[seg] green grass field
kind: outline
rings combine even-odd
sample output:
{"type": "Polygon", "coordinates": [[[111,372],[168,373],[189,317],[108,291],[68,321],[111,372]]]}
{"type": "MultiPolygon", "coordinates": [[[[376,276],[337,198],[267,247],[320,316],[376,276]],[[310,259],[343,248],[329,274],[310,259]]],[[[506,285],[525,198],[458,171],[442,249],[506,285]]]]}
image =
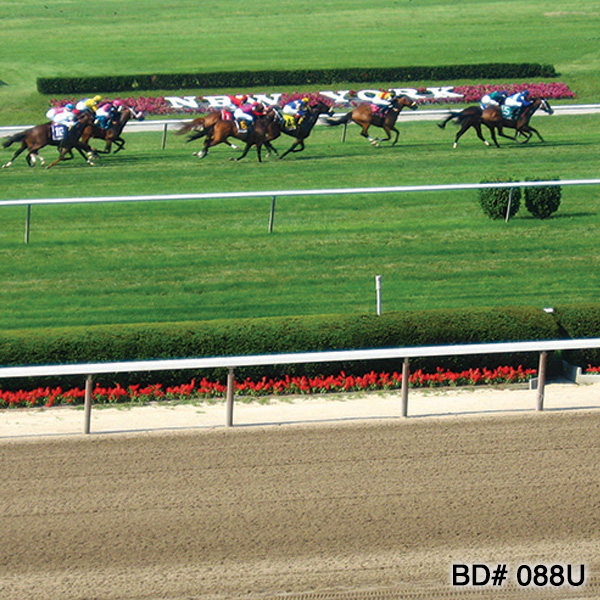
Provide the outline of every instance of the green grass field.
{"type": "MultiPolygon", "coordinates": [[[[596,239],[600,216],[598,187],[564,188],[561,209],[547,222],[531,218],[524,207],[510,223],[490,221],[480,210],[476,192],[458,192],[288,198],[278,200],[274,233],[267,234],[270,200],[221,200],[33,207],[30,245],[23,244],[25,208],[3,208],[0,235],[0,329],[135,322],[194,320],[304,314],[374,312],[374,275],[382,274],[384,311],[468,306],[547,305],[597,299],[599,255],[596,239]]],[[[391,2],[309,2],[299,10],[293,3],[268,1],[256,9],[236,0],[223,3],[140,3],[123,1],[74,8],[74,2],[53,3],[48,10],[33,2],[0,2],[4,61],[0,89],[0,125],[40,121],[50,99],[35,92],[36,76],[162,72],[240,69],[522,61],[555,64],[562,81],[578,94],[577,103],[595,102],[600,85],[599,14],[597,2],[583,1],[572,11],[557,2],[391,2]]],[[[304,153],[258,165],[253,153],[241,164],[227,160],[236,153],[228,148],[215,148],[203,162],[191,156],[193,148],[171,133],[165,150],[160,150],[160,133],[126,134],[127,149],[121,154],[102,157],[99,166],[89,167],[78,158],[49,171],[27,168],[21,156],[12,168],[0,170],[0,199],[230,191],[477,182],[489,178],[596,178],[600,143],[598,116],[533,118],[548,143],[514,144],[505,139],[501,150],[485,147],[470,131],[452,151],[453,127],[440,131],[433,122],[402,122],[398,147],[373,148],[351,127],[345,144],[340,143],[341,129],[316,129],[304,153]]],[[[290,143],[287,138],[275,144],[282,150],[290,143]]],[[[1,150],[1,163],[10,157],[9,150],[1,150]]]]}

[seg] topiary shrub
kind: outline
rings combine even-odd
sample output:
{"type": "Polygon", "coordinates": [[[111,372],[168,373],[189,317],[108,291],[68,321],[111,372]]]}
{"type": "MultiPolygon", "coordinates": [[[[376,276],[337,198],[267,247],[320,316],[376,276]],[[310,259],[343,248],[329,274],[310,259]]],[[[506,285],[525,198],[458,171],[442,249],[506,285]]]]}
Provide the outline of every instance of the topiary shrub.
{"type": "Polygon", "coordinates": [[[560,186],[540,186],[538,187],[527,187],[524,192],[525,198],[525,204],[528,211],[535,217],[541,219],[545,219],[557,211],[560,205],[562,190],[560,186]]]}
{"type": "MultiPolygon", "coordinates": [[[[521,189],[517,187],[513,188],[485,188],[479,190],[479,201],[484,213],[491,219],[506,219],[508,210],[508,218],[515,216],[518,212],[520,207],[521,193],[521,189]]],[[[494,179],[481,182],[486,183],[509,182],[514,180],[505,180],[494,179]]]]}

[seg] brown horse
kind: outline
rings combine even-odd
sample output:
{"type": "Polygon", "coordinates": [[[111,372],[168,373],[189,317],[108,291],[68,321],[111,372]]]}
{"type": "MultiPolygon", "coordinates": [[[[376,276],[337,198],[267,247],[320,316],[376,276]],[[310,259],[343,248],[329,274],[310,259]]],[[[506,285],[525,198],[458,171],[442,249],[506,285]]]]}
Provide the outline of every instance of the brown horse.
{"type": "Polygon", "coordinates": [[[498,134],[509,139],[516,140],[519,134],[525,137],[522,143],[527,143],[535,132],[542,143],[544,140],[537,130],[530,125],[530,119],[537,110],[541,109],[545,112],[550,115],[554,112],[545,98],[533,98],[531,103],[518,115],[517,119],[507,119],[503,117],[502,112],[499,107],[494,106],[490,106],[483,110],[481,117],[482,121],[490,130],[493,141],[498,146],[496,138],[495,131],[498,130],[498,134]],[[503,133],[503,128],[515,129],[515,137],[508,136],[503,133]]]}
{"type": "Polygon", "coordinates": [[[84,130],[89,126],[93,124],[95,116],[92,112],[87,110],[82,112],[78,115],[77,122],[69,131],[67,137],[59,144],[59,157],[46,167],[48,170],[63,160],[69,160],[72,156],[72,149],[75,148],[84,156],[83,151],[87,152],[87,161],[89,165],[94,165],[92,158],[95,154],[94,150],[86,143],[82,142],[80,138],[84,130]],[[67,159],[67,154],[71,155],[67,159]]]}
{"type": "Polygon", "coordinates": [[[85,125],[89,124],[90,116],[83,116],[70,132],[67,140],[58,141],[53,139],[51,123],[46,123],[35,126],[5,139],[2,144],[4,148],[8,148],[14,143],[20,143],[21,145],[8,162],[2,165],[3,168],[9,168],[20,154],[27,150],[26,160],[29,166],[34,167],[38,159],[42,167],[46,164],[43,156],[37,153],[44,147],[50,145],[58,147],[61,156],[60,160],[67,160],[73,157],[72,152],[73,147],[77,150],[88,164],[93,165],[94,152],[89,146],[78,139],[85,125]]]}
{"type": "MultiPolygon", "coordinates": [[[[206,136],[212,137],[213,127],[218,121],[225,120],[229,120],[233,119],[231,111],[225,110],[215,110],[202,117],[197,118],[184,124],[181,128],[176,131],[177,136],[187,133],[191,133],[185,143],[188,143],[206,136]]],[[[234,149],[239,149],[236,145],[226,140],[222,141],[234,149]]],[[[200,153],[196,152],[192,154],[196,156],[200,153]]]]}
{"type": "Polygon", "coordinates": [[[202,117],[196,118],[191,121],[184,123],[180,129],[176,131],[176,135],[180,135],[192,132],[190,141],[194,139],[198,139],[206,135],[208,129],[209,131],[216,122],[223,119],[223,111],[215,110],[202,117]]]}
{"type": "Polygon", "coordinates": [[[274,108],[269,109],[267,114],[272,117],[267,127],[267,133],[265,141],[265,146],[277,156],[281,159],[291,152],[302,152],[305,148],[304,140],[308,138],[320,115],[325,114],[330,114],[332,107],[320,100],[307,108],[306,116],[294,127],[288,126],[280,112],[274,108]],[[291,147],[280,156],[275,148],[272,146],[271,141],[279,137],[283,133],[296,139],[291,147]]]}
{"type": "Polygon", "coordinates": [[[199,131],[191,135],[188,142],[206,135],[202,150],[197,153],[198,158],[203,158],[207,155],[210,148],[222,143],[235,147],[227,139],[233,137],[245,142],[245,147],[240,157],[230,159],[238,161],[245,157],[252,146],[256,146],[258,161],[262,163],[262,157],[261,150],[265,142],[267,126],[273,117],[270,112],[267,116],[256,119],[249,131],[241,129],[234,119],[220,119],[213,123],[210,128],[204,130],[203,135],[198,135],[199,131]]]}
{"type": "Polygon", "coordinates": [[[94,123],[85,128],[81,137],[81,141],[86,145],[91,138],[105,140],[105,150],[97,150],[94,152],[108,154],[111,152],[112,144],[116,146],[115,154],[124,148],[125,140],[120,136],[123,130],[128,121],[132,118],[142,120],[143,116],[141,112],[137,112],[132,108],[126,106],[123,110],[119,111],[118,118],[112,120],[107,128],[103,128],[94,123]]]}
{"type": "Polygon", "coordinates": [[[398,117],[403,108],[407,107],[412,110],[416,110],[419,106],[413,99],[405,95],[399,95],[391,101],[389,110],[382,116],[378,113],[374,112],[370,103],[362,103],[353,110],[342,117],[333,117],[326,120],[326,124],[334,126],[347,123],[353,121],[361,127],[361,135],[365,137],[374,145],[378,146],[381,141],[387,141],[391,140],[391,132],[395,132],[395,138],[391,145],[397,144],[399,133],[395,126],[398,117]],[[383,140],[377,138],[373,138],[368,134],[368,130],[371,125],[375,127],[382,128],[386,134],[386,138],[383,140]]]}
{"type": "Polygon", "coordinates": [[[500,148],[496,136],[496,129],[498,134],[514,141],[520,133],[526,138],[523,143],[528,142],[534,132],[543,143],[544,141],[538,131],[529,124],[531,117],[540,108],[549,114],[554,112],[545,98],[535,98],[530,105],[523,110],[516,120],[503,118],[500,107],[490,106],[484,109],[478,106],[471,106],[459,112],[450,112],[438,126],[443,129],[450,120],[461,126],[455,137],[453,147],[456,148],[460,137],[472,126],[481,140],[487,145],[490,145],[484,138],[481,131],[481,124],[485,125],[490,131],[493,140],[496,146],[500,148]],[[504,134],[503,128],[515,129],[515,137],[504,134]]]}

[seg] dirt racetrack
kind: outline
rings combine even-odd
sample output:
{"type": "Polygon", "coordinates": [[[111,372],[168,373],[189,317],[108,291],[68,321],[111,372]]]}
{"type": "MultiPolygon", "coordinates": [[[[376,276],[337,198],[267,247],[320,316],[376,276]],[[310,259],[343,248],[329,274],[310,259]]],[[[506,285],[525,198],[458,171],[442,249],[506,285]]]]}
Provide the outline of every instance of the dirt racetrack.
{"type": "Polygon", "coordinates": [[[1,493],[0,498],[0,598],[14,600],[129,600],[254,599],[279,598],[305,600],[480,598],[600,598],[600,411],[559,412],[470,418],[436,418],[288,427],[260,427],[82,437],[0,440],[1,493]],[[585,585],[525,589],[515,582],[515,572],[521,564],[574,565],[574,580],[579,578],[581,564],[585,565],[585,585]],[[453,563],[508,564],[508,581],[501,586],[452,587],[451,572],[453,563]]]}

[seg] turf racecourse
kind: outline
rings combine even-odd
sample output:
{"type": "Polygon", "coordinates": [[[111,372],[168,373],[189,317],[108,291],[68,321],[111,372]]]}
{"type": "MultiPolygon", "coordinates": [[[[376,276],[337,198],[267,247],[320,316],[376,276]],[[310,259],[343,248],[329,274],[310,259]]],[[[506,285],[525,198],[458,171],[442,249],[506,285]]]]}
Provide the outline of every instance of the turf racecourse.
{"type": "MultiPolygon", "coordinates": [[[[25,208],[3,208],[3,228],[0,234],[2,304],[1,327],[11,328],[310,314],[374,312],[374,276],[383,275],[383,310],[515,305],[549,305],[596,299],[598,190],[593,188],[564,188],[562,206],[554,217],[543,222],[532,218],[524,207],[510,223],[490,221],[480,210],[476,191],[458,192],[279,198],[273,234],[268,233],[270,198],[33,207],[29,246],[23,243],[25,208]]],[[[278,161],[272,158],[259,165],[254,156],[238,164],[228,159],[239,154],[226,147],[217,148],[200,162],[181,138],[171,134],[163,151],[159,134],[129,134],[124,153],[102,157],[98,166],[90,168],[78,158],[48,171],[19,164],[0,172],[13,198],[152,194],[164,190],[180,193],[476,182],[492,177],[521,179],[584,178],[592,175],[600,144],[595,115],[576,117],[540,117],[536,124],[549,141],[517,145],[507,140],[500,150],[484,146],[473,134],[465,136],[457,150],[452,150],[453,129],[441,131],[432,123],[400,123],[401,141],[397,147],[374,148],[358,136],[358,128],[349,128],[346,144],[340,142],[340,129],[319,128],[308,141],[306,152],[278,161]]]]}
{"type": "MultiPolygon", "coordinates": [[[[531,219],[525,209],[509,224],[488,221],[478,208],[476,193],[460,193],[279,199],[274,234],[267,235],[269,201],[245,200],[34,208],[30,244],[23,245],[24,209],[3,209],[0,234],[2,329],[76,325],[374,311],[374,275],[383,275],[383,310],[526,304],[543,305],[596,299],[598,252],[593,235],[598,226],[597,189],[564,189],[563,204],[555,217],[544,222],[531,219]]],[[[106,74],[108,52],[112,69],[117,73],[306,67],[487,62],[502,60],[553,63],[581,102],[594,102],[598,87],[597,5],[589,1],[568,12],[557,2],[479,3],[465,0],[450,5],[430,0],[415,6],[335,1],[306,4],[301,15],[292,2],[268,2],[257,11],[236,0],[224,11],[212,5],[184,2],[167,5],[157,3],[111,2],[60,13],[35,4],[0,2],[6,65],[1,77],[0,124],[36,122],[51,99],[35,93],[35,76],[106,74]],[[236,34],[234,41],[220,33],[217,22],[236,34]],[[260,52],[248,53],[260,31],[260,52]],[[26,34],[37,31],[35,45],[26,34]]],[[[50,171],[26,168],[24,161],[0,172],[0,198],[20,198],[368,186],[476,182],[488,178],[596,178],[599,136],[596,116],[533,118],[548,143],[533,141],[524,147],[505,141],[501,150],[486,148],[469,132],[452,152],[453,128],[442,132],[431,123],[403,123],[400,116],[400,142],[396,148],[372,148],[350,128],[346,144],[340,144],[341,129],[314,131],[305,153],[258,165],[252,152],[244,163],[230,163],[231,149],[217,148],[201,163],[179,137],[170,136],[163,152],[159,134],[127,134],[127,151],[102,158],[98,166],[90,169],[77,158],[50,171]]],[[[211,90],[182,90],[178,93],[207,93],[211,90]]],[[[419,85],[461,82],[414,82],[419,85]]],[[[2,149],[2,163],[11,155],[2,149]]]]}

